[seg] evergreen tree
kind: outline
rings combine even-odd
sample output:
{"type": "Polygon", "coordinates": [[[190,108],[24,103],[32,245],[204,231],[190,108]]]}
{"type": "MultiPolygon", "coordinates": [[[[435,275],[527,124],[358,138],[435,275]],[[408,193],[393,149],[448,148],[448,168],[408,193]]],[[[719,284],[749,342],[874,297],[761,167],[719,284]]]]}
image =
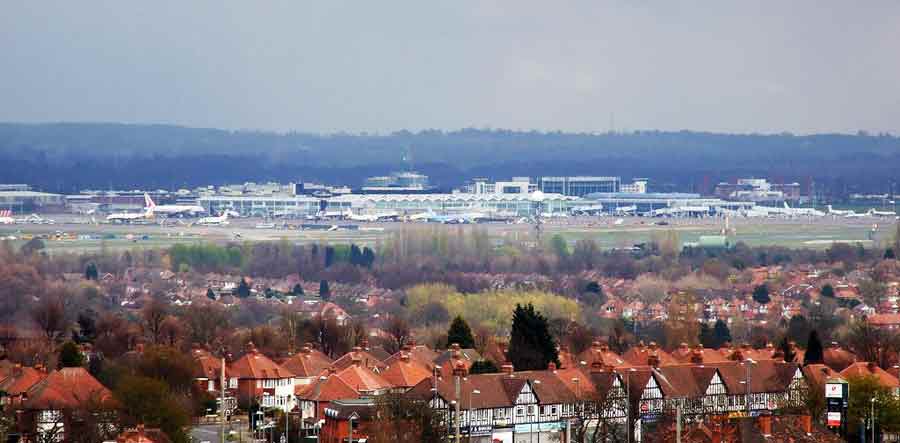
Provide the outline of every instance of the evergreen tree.
{"type": "Polygon", "coordinates": [[[728,326],[723,320],[719,319],[715,323],[713,330],[713,335],[715,347],[717,349],[724,345],[726,343],[732,341],[732,337],[728,326]]]}
{"type": "Polygon", "coordinates": [[[461,316],[456,316],[450,324],[447,334],[447,344],[450,345],[456,343],[462,348],[475,348],[475,341],[471,330],[468,324],[461,316]]]}
{"type": "Polygon", "coordinates": [[[354,244],[351,244],[350,249],[350,263],[355,266],[362,266],[363,264],[362,253],[359,248],[359,247],[354,244]]]}
{"type": "Polygon", "coordinates": [[[216,300],[216,295],[212,288],[210,288],[212,287],[208,288],[206,295],[210,300],[216,300]]]}
{"type": "Polygon", "coordinates": [[[706,348],[715,348],[715,339],[713,335],[713,329],[709,327],[706,321],[700,322],[700,327],[698,335],[698,339],[701,345],[706,348]]]}
{"type": "Polygon", "coordinates": [[[327,281],[327,280],[320,280],[319,293],[320,298],[324,300],[328,300],[329,299],[331,295],[329,285],[327,281]]]}
{"type": "Polygon", "coordinates": [[[372,249],[368,247],[364,247],[362,252],[364,264],[367,268],[371,268],[373,266],[375,259],[375,255],[372,249]]]}
{"type": "Polygon", "coordinates": [[[768,288],[766,284],[761,284],[763,285],[756,286],[753,291],[752,298],[758,303],[763,304],[767,304],[771,301],[768,288]]]}
{"type": "Polygon", "coordinates": [[[59,362],[58,364],[60,368],[69,367],[81,367],[84,363],[84,357],[79,348],[73,341],[67,341],[62,346],[59,353],[59,362]]]}
{"type": "Polygon", "coordinates": [[[326,246],[325,251],[325,259],[324,266],[327,268],[331,266],[334,262],[335,251],[333,247],[329,246],[326,246]]]}
{"type": "Polygon", "coordinates": [[[779,347],[783,355],[786,362],[793,362],[796,357],[794,350],[793,350],[787,337],[784,337],[781,342],[779,347]]]}
{"type": "Polygon", "coordinates": [[[824,363],[823,346],[816,330],[814,328],[810,333],[804,358],[804,365],[820,363],[818,364],[824,363]]]}
{"type": "Polygon", "coordinates": [[[301,296],[305,294],[304,293],[302,286],[298,283],[297,282],[292,289],[292,294],[297,296],[301,296]]]}
{"type": "Polygon", "coordinates": [[[98,269],[95,263],[91,262],[92,263],[88,263],[85,269],[85,279],[90,280],[98,280],[99,274],[98,269]]]}
{"type": "Polygon", "coordinates": [[[241,298],[248,298],[250,295],[250,288],[244,277],[242,277],[237,289],[237,296],[241,298]]]}
{"type": "Polygon", "coordinates": [[[832,285],[828,283],[826,283],[822,288],[820,292],[823,297],[834,298],[835,296],[834,289],[832,285]]]}
{"type": "Polygon", "coordinates": [[[809,336],[812,326],[808,320],[804,316],[795,315],[790,318],[786,334],[788,339],[795,342],[800,343],[805,338],[809,336]]]}
{"type": "Polygon", "coordinates": [[[887,260],[892,259],[890,260],[896,259],[895,253],[893,248],[887,248],[884,253],[884,254],[883,258],[887,260]]]}
{"type": "Polygon", "coordinates": [[[495,373],[499,372],[499,368],[498,368],[493,361],[487,360],[479,360],[474,362],[470,368],[469,373],[472,374],[476,374],[495,373]]]}
{"type": "Polygon", "coordinates": [[[542,370],[547,368],[549,362],[553,362],[559,367],[558,351],[555,342],[549,331],[548,322],[546,318],[534,309],[531,303],[525,306],[517,304],[513,316],[510,341],[507,356],[508,360],[512,363],[516,370],[542,370]]]}

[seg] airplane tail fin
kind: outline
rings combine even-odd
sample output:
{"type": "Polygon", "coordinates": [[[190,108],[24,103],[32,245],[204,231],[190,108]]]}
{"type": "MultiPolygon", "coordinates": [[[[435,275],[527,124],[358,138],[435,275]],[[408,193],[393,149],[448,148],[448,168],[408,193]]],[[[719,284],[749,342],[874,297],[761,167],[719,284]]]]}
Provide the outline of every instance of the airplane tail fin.
{"type": "Polygon", "coordinates": [[[787,202],[782,203],[784,204],[784,208],[787,209],[791,209],[787,202]]]}
{"type": "Polygon", "coordinates": [[[827,207],[828,213],[833,212],[832,204],[831,206],[830,203],[827,207]]]}
{"type": "Polygon", "coordinates": [[[151,209],[155,208],[156,205],[148,193],[144,193],[145,206],[151,209]]]}

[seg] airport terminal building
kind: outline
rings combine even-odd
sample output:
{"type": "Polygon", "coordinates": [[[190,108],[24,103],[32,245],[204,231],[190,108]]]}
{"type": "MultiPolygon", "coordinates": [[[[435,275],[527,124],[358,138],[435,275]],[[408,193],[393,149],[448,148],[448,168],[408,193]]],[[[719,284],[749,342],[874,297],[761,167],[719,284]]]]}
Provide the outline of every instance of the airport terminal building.
{"type": "Polygon", "coordinates": [[[580,198],[556,194],[545,194],[541,202],[536,202],[531,194],[489,194],[443,193],[441,194],[346,194],[322,199],[309,196],[281,195],[255,196],[229,196],[217,195],[200,197],[197,202],[212,214],[218,214],[226,210],[232,210],[244,216],[273,217],[303,217],[309,215],[314,215],[320,211],[339,212],[350,210],[358,214],[375,213],[381,211],[395,211],[403,215],[410,215],[430,211],[441,214],[476,211],[505,216],[532,216],[538,213],[569,213],[574,208],[585,205],[586,201],[580,198]]]}

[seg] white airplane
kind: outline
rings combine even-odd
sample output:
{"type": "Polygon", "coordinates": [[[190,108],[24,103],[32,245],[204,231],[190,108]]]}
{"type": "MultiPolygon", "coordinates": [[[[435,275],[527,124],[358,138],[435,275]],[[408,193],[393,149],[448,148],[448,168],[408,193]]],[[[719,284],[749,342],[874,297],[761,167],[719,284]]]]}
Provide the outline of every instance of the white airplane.
{"type": "Polygon", "coordinates": [[[614,225],[620,226],[618,225],[623,225],[625,220],[621,218],[620,218],[616,220],[615,219],[614,225]]]}
{"type": "Polygon", "coordinates": [[[228,210],[219,216],[204,217],[199,219],[193,224],[203,226],[220,226],[229,224],[228,217],[228,210]]]}
{"type": "Polygon", "coordinates": [[[154,214],[160,214],[168,216],[176,216],[187,215],[192,216],[197,214],[206,212],[203,207],[196,205],[156,205],[150,196],[146,192],[144,195],[145,202],[145,206],[150,209],[150,212],[154,214]]]}
{"type": "Polygon", "coordinates": [[[345,215],[345,211],[318,211],[315,215],[311,216],[307,216],[307,219],[311,220],[328,219],[337,219],[341,218],[345,215]]]}
{"type": "Polygon", "coordinates": [[[407,217],[407,220],[412,222],[421,221],[428,221],[437,217],[437,214],[433,212],[434,211],[430,209],[427,211],[411,215],[407,217]]]}
{"type": "Polygon", "coordinates": [[[113,213],[107,216],[106,220],[110,222],[121,223],[131,223],[139,220],[143,220],[148,219],[152,217],[152,211],[147,207],[144,212],[130,213],[113,213]]]}
{"type": "Polygon", "coordinates": [[[570,214],[559,212],[544,212],[540,214],[541,219],[542,218],[568,218],[570,214]]]}
{"type": "Polygon", "coordinates": [[[898,214],[894,211],[878,211],[873,208],[868,211],[868,215],[879,217],[896,217],[897,215],[898,214]]]}
{"type": "Polygon", "coordinates": [[[392,211],[370,214],[355,214],[348,208],[343,215],[344,218],[352,221],[365,222],[370,222],[385,221],[399,218],[399,213],[392,211]]]}
{"type": "Polygon", "coordinates": [[[634,205],[630,205],[632,206],[628,206],[616,207],[614,211],[616,214],[623,215],[630,215],[636,212],[638,208],[634,205]]]}
{"type": "Polygon", "coordinates": [[[0,224],[13,224],[17,221],[12,217],[12,211],[10,210],[0,210],[0,224]]]}
{"type": "Polygon", "coordinates": [[[832,205],[828,205],[827,208],[827,213],[830,214],[838,216],[852,216],[857,214],[855,211],[851,210],[837,210],[832,208],[832,205]]]}
{"type": "Polygon", "coordinates": [[[825,216],[824,212],[818,210],[813,208],[791,208],[786,201],[784,205],[785,210],[795,215],[806,216],[825,216]]]}

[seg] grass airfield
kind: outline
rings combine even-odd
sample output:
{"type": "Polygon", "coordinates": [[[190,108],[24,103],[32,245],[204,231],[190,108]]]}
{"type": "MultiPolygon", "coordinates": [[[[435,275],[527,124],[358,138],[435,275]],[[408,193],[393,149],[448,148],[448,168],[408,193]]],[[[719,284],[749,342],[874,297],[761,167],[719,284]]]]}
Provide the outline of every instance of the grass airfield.
{"type": "MultiPolygon", "coordinates": [[[[80,216],[58,216],[56,224],[30,224],[0,225],[0,238],[14,236],[13,245],[17,248],[31,237],[46,235],[45,246],[49,253],[82,252],[104,249],[165,248],[177,243],[211,242],[222,243],[230,242],[285,241],[296,243],[352,243],[373,246],[396,231],[422,225],[417,223],[361,223],[358,230],[342,230],[256,229],[259,219],[240,219],[221,227],[195,227],[179,224],[164,226],[157,224],[135,225],[87,224],[80,216]],[[57,232],[65,233],[57,238],[57,232]]],[[[825,249],[835,242],[858,243],[868,247],[890,239],[895,230],[894,221],[881,219],[838,219],[824,217],[816,219],[739,219],[729,221],[729,237],[732,243],[743,242],[752,246],[776,245],[793,248],[825,249]]],[[[593,239],[603,249],[628,247],[638,243],[651,241],[666,233],[675,232],[681,242],[696,242],[700,236],[721,234],[725,226],[724,219],[712,218],[705,219],[580,217],[547,220],[541,224],[544,238],[560,233],[569,243],[582,239],[593,239]]],[[[536,228],[531,224],[490,223],[474,225],[433,225],[437,229],[447,229],[455,233],[460,229],[485,229],[492,238],[533,241],[536,228]]]]}

